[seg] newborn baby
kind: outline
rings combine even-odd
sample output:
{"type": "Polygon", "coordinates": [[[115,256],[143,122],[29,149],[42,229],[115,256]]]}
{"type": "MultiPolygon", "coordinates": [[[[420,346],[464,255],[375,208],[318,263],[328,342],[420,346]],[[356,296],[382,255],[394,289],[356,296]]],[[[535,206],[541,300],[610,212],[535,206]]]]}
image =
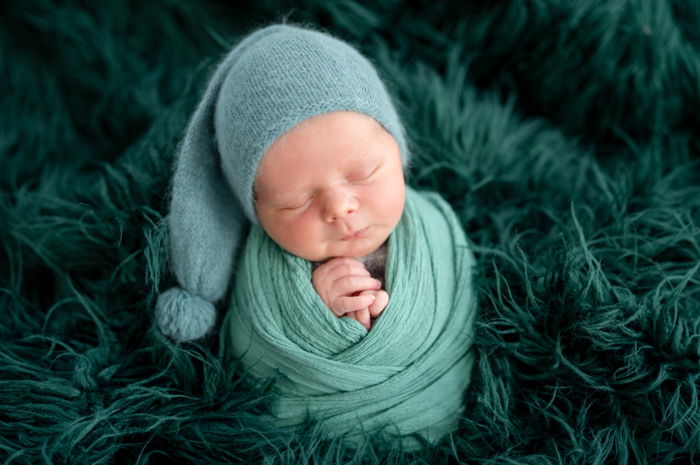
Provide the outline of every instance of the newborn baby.
{"type": "Polygon", "coordinates": [[[229,308],[221,327],[222,356],[240,361],[251,383],[275,376],[275,396],[269,418],[279,426],[296,428],[311,417],[329,437],[342,437],[352,445],[385,435],[409,448],[436,441],[457,426],[474,359],[471,346],[475,308],[472,280],[473,257],[458,219],[448,204],[436,193],[420,193],[405,185],[404,174],[410,157],[401,123],[388,94],[373,65],[347,43],[320,32],[284,24],[259,29],[240,42],[219,64],[187,128],[176,162],[168,223],[171,259],[179,285],[159,295],[155,315],[160,331],[178,342],[200,339],[212,329],[216,320],[213,302],[223,298],[233,279],[229,308]]]}
{"type": "MultiPolygon", "coordinates": [[[[400,219],[405,201],[405,187],[399,147],[391,135],[371,117],[356,112],[342,111],[319,115],[301,123],[273,143],[262,159],[255,184],[256,212],[262,228],[278,245],[294,255],[315,262],[325,262],[313,271],[313,286],[328,308],[337,316],[350,316],[369,330],[371,318],[376,318],[388,303],[389,295],[381,288],[382,282],[374,277],[356,257],[377,255],[400,219]]],[[[374,267],[384,268],[385,253],[374,267]]]]}

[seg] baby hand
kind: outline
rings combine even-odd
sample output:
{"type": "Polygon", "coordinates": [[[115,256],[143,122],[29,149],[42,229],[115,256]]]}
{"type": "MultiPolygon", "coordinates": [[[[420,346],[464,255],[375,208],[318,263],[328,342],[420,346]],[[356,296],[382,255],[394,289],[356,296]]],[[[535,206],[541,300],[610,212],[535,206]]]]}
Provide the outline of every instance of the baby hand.
{"type": "Polygon", "coordinates": [[[369,330],[371,326],[371,319],[377,318],[387,305],[389,300],[389,297],[387,292],[383,290],[368,290],[360,293],[359,295],[374,295],[376,300],[367,308],[347,313],[346,316],[354,319],[363,325],[367,329],[369,330]]]}
{"type": "Polygon", "coordinates": [[[368,314],[366,319],[363,313],[362,317],[369,325],[369,308],[380,298],[375,291],[381,290],[381,282],[371,276],[360,260],[344,257],[336,257],[317,267],[312,274],[312,283],[315,290],[325,304],[336,316],[341,317],[350,312],[355,312],[359,310],[365,310],[368,314]]]}

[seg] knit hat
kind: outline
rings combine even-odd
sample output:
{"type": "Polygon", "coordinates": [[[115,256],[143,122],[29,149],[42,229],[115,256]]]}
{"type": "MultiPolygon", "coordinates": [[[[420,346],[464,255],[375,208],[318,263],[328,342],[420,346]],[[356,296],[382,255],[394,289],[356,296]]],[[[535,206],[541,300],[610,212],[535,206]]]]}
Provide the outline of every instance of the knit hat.
{"type": "Polygon", "coordinates": [[[253,194],[253,184],[261,157],[275,140],[301,122],[319,114],[337,111],[356,111],[372,117],[391,133],[399,147],[404,169],[409,159],[402,126],[385,88],[372,64],[350,45],[325,33],[288,25],[273,25],[255,31],[233,48],[217,67],[187,127],[177,156],[172,185],[170,210],[167,218],[172,266],[179,285],[161,294],[156,305],[156,322],[163,333],[179,342],[201,338],[213,328],[216,317],[213,303],[223,297],[230,280],[238,247],[242,244],[248,222],[257,223],[253,194]]]}

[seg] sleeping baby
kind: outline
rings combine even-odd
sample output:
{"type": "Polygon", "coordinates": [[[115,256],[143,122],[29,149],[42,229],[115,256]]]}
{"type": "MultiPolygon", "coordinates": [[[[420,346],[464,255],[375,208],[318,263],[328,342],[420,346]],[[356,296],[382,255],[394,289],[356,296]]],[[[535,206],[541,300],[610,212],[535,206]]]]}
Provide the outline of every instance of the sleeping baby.
{"type": "Polygon", "coordinates": [[[189,124],[176,160],[168,219],[171,260],[179,285],[159,295],[155,319],[162,332],[178,342],[200,339],[213,328],[216,318],[213,304],[230,291],[230,305],[221,327],[222,356],[239,360],[254,383],[275,376],[275,398],[268,418],[279,426],[293,428],[311,420],[329,437],[341,437],[351,445],[378,438],[397,441],[408,449],[435,442],[458,426],[474,357],[471,345],[476,306],[472,278],[474,260],[462,228],[450,206],[436,193],[417,192],[404,182],[409,156],[403,129],[387,91],[371,63],[349,44],[322,32],[289,25],[275,25],[257,30],[237,44],[218,66],[189,124]]]}
{"type": "Polygon", "coordinates": [[[280,247],[297,256],[316,262],[324,262],[313,271],[312,280],[315,289],[326,305],[337,316],[349,316],[370,330],[370,318],[376,318],[388,303],[388,295],[381,287],[382,268],[385,264],[386,240],[400,219],[404,204],[405,188],[399,147],[392,136],[374,119],[364,114],[351,111],[337,111],[312,117],[296,126],[273,143],[263,156],[254,185],[257,216],[261,226],[280,247]],[[369,272],[364,263],[370,263],[369,272]]]}

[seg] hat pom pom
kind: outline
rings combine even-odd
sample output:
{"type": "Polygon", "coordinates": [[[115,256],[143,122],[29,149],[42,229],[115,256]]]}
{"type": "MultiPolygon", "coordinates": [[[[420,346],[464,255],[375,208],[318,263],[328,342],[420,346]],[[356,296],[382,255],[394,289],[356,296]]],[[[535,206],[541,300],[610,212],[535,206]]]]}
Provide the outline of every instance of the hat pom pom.
{"type": "Polygon", "coordinates": [[[216,313],[213,303],[206,300],[178,287],[174,287],[159,295],[155,311],[156,322],[162,333],[169,337],[177,342],[185,342],[202,338],[211,330],[215,323],[216,313]]]}

